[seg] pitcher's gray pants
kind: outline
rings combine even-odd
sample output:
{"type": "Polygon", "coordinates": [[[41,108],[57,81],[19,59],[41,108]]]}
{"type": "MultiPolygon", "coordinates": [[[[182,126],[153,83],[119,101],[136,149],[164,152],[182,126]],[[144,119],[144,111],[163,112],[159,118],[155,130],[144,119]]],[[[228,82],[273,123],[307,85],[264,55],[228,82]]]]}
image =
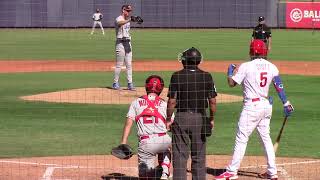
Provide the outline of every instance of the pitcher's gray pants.
{"type": "Polygon", "coordinates": [[[122,65],[125,63],[127,76],[127,81],[128,83],[132,83],[132,50],[131,43],[128,39],[128,41],[116,40],[116,47],[115,45],[116,53],[116,64],[114,74],[114,83],[119,82],[119,79],[122,65]]]}

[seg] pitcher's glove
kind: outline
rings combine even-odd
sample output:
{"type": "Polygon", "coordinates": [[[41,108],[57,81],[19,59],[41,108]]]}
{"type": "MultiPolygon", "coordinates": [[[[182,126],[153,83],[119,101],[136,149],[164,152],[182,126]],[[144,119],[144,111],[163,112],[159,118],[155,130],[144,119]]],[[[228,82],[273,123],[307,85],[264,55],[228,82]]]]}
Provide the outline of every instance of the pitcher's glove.
{"type": "Polygon", "coordinates": [[[131,21],[133,22],[137,22],[137,24],[142,24],[143,23],[143,19],[139,16],[131,16],[131,21]]]}
{"type": "Polygon", "coordinates": [[[112,149],[111,154],[116,157],[120,159],[126,159],[126,160],[131,158],[133,155],[133,151],[131,147],[129,145],[125,144],[120,144],[120,145],[112,149]]]}

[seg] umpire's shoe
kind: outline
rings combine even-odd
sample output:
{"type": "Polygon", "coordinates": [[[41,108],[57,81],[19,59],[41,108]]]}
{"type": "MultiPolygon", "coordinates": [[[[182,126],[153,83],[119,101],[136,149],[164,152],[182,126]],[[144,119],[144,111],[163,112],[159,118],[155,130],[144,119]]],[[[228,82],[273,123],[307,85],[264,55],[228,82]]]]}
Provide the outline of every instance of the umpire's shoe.
{"type": "Polygon", "coordinates": [[[119,90],[120,88],[120,84],[118,82],[114,82],[116,83],[113,83],[112,88],[116,90],[119,90]]]}
{"type": "Polygon", "coordinates": [[[134,83],[128,83],[128,90],[135,91],[136,89],[133,84],[134,83]]]}

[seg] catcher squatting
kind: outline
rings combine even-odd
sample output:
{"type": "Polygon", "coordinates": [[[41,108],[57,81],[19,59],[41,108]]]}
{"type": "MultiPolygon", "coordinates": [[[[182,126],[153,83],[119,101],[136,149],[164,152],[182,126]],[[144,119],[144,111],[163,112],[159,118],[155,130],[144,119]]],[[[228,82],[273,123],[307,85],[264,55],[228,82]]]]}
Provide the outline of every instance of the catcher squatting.
{"type": "Polygon", "coordinates": [[[170,174],[171,156],[170,150],[171,142],[171,137],[167,134],[166,121],[166,113],[167,103],[162,99],[159,96],[163,89],[164,85],[163,79],[159,76],[155,75],[151,75],[146,79],[145,86],[147,94],[136,99],[131,104],[127,116],[127,120],[124,127],[121,145],[112,150],[112,154],[119,158],[128,159],[132,156],[132,149],[127,145],[127,139],[130,133],[131,128],[134,122],[136,122],[137,134],[139,139],[138,150],[139,178],[149,177],[160,177],[160,171],[162,168],[161,179],[168,179],[170,174]],[[154,167],[155,159],[158,154],[158,158],[159,168],[154,167]]]}

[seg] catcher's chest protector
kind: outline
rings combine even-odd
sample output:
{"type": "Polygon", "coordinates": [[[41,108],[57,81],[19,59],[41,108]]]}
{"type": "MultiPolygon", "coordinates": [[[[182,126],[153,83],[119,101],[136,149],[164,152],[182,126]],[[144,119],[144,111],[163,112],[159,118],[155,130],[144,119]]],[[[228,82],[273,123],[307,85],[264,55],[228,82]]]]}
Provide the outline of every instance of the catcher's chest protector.
{"type": "Polygon", "coordinates": [[[140,117],[146,116],[151,117],[149,116],[153,116],[157,119],[155,120],[160,119],[164,122],[165,122],[165,120],[163,116],[158,112],[158,110],[155,106],[155,104],[158,104],[160,100],[161,99],[157,96],[155,100],[156,101],[151,101],[149,100],[147,95],[146,95],[142,97],[144,98],[142,99],[146,100],[147,104],[147,106],[142,112],[142,113],[137,116],[136,116],[135,120],[138,121],[139,121],[140,117]]]}

